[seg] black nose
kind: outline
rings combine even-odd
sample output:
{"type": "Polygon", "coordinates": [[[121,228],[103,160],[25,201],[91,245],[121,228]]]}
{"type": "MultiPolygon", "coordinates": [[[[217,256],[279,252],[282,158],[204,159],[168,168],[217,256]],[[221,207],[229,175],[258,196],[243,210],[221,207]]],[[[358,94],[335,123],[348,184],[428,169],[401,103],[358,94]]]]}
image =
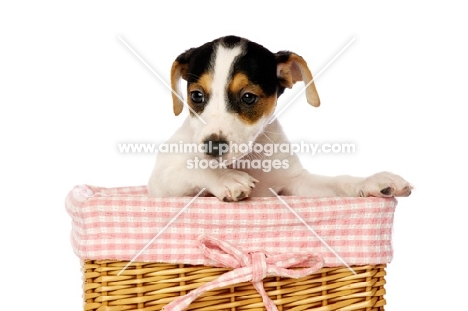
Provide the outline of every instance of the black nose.
{"type": "Polygon", "coordinates": [[[227,141],[222,137],[217,135],[209,135],[211,136],[204,140],[205,152],[206,155],[214,157],[219,157],[223,155],[228,153],[229,145],[227,141]]]}

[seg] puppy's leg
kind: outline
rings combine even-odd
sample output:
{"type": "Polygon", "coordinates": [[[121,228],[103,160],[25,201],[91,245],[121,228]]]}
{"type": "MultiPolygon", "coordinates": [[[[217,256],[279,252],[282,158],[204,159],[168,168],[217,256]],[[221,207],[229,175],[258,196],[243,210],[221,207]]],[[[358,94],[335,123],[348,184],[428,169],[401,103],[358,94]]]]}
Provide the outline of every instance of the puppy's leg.
{"type": "Polygon", "coordinates": [[[169,197],[192,196],[198,193],[201,189],[206,188],[205,195],[210,194],[217,197],[221,200],[229,202],[241,200],[249,196],[258,181],[247,173],[233,169],[221,168],[210,168],[204,169],[187,167],[187,161],[192,158],[185,155],[173,155],[159,154],[154,170],[150,178],[148,188],[150,196],[161,197],[169,197]]]}
{"type": "Polygon", "coordinates": [[[207,183],[209,192],[223,201],[227,202],[238,201],[248,197],[254,188],[258,180],[254,178],[247,173],[240,171],[232,169],[216,169],[211,172],[215,178],[212,183],[207,183]]]}
{"type": "Polygon", "coordinates": [[[325,197],[335,196],[366,197],[372,196],[377,197],[409,196],[413,188],[411,184],[401,177],[389,172],[382,172],[366,177],[356,177],[347,175],[332,177],[309,174],[305,169],[291,179],[291,183],[284,188],[284,193],[290,195],[304,196],[325,197]]]}

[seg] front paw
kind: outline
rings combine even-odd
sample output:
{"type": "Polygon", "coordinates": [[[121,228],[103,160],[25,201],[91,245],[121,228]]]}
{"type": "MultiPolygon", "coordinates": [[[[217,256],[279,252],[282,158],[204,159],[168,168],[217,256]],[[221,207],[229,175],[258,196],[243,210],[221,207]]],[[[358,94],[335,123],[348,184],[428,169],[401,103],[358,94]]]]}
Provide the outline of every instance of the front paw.
{"type": "Polygon", "coordinates": [[[412,191],[413,187],[411,184],[401,177],[392,173],[388,172],[380,172],[369,177],[364,180],[359,193],[361,197],[405,197],[410,195],[412,191]]]}
{"type": "Polygon", "coordinates": [[[244,172],[231,169],[224,169],[219,171],[219,175],[215,185],[210,189],[212,194],[219,198],[221,200],[225,202],[229,202],[238,201],[248,197],[254,188],[258,180],[254,178],[248,174],[244,172]]]}

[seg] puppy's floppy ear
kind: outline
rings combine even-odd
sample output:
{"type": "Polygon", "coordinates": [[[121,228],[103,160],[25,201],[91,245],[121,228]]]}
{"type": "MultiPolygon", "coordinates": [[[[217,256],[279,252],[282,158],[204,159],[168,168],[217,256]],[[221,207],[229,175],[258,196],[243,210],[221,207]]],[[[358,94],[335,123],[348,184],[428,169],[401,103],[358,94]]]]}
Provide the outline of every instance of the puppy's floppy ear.
{"type": "Polygon", "coordinates": [[[176,116],[182,112],[184,103],[182,99],[183,95],[180,89],[180,78],[187,80],[188,62],[191,54],[192,48],[178,56],[172,65],[171,72],[171,86],[173,91],[172,95],[173,103],[173,111],[176,116]]]}
{"type": "Polygon", "coordinates": [[[306,93],[307,102],[314,107],[320,106],[320,100],[310,71],[305,60],[300,56],[292,52],[286,51],[281,51],[275,54],[277,62],[277,76],[279,80],[280,88],[280,95],[285,88],[292,88],[293,84],[299,81],[304,81],[305,85],[307,86],[306,93]]]}

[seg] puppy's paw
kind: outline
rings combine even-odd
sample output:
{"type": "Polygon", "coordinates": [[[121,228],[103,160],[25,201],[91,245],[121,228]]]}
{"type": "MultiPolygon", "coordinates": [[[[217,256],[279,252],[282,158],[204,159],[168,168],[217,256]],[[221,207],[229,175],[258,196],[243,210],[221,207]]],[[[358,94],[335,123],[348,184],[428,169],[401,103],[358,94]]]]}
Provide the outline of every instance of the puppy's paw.
{"type": "Polygon", "coordinates": [[[213,189],[212,194],[219,198],[221,200],[225,202],[229,202],[238,201],[248,197],[254,188],[258,180],[254,178],[248,174],[244,172],[231,169],[223,169],[220,173],[216,184],[213,189]]]}
{"type": "Polygon", "coordinates": [[[388,172],[380,172],[369,177],[364,180],[360,189],[359,193],[361,197],[405,197],[410,195],[412,191],[413,187],[411,184],[401,177],[392,173],[388,172]]]}

